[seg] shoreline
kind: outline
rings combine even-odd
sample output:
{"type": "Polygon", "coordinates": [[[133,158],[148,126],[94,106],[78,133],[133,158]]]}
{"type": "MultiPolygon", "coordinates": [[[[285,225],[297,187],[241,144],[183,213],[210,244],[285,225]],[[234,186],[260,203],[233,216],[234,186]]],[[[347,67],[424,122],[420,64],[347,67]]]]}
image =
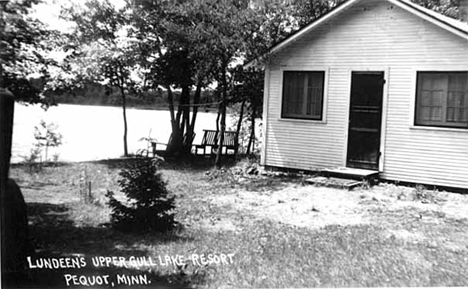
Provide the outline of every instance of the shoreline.
{"type": "MultiPolygon", "coordinates": [[[[168,111],[169,110],[169,106],[165,105],[139,105],[135,106],[133,105],[129,105],[125,108],[128,109],[152,110],[159,111],[164,110],[168,111]]],[[[117,108],[121,108],[123,107],[118,105],[102,104],[88,104],[66,103],[57,103],[49,106],[50,107],[52,107],[62,105],[86,106],[105,107],[117,108]]],[[[200,106],[199,104],[199,112],[216,112],[219,110],[216,108],[204,106],[202,103],[200,106]]],[[[27,104],[18,102],[15,104],[20,104],[26,106],[30,106],[31,104],[27,104]]],[[[177,111],[178,107],[178,105],[174,105],[175,111],[177,111]]],[[[35,103],[31,105],[36,105],[35,103]]]]}

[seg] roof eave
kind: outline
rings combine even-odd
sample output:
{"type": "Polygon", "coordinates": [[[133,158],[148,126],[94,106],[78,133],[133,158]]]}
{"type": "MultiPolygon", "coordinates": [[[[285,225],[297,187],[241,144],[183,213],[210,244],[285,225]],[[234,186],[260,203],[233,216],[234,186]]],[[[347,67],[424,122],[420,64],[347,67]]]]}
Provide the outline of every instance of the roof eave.
{"type": "Polygon", "coordinates": [[[386,0],[389,2],[395,5],[404,10],[414,14],[419,17],[440,27],[467,40],[468,40],[468,31],[464,31],[457,28],[439,19],[435,18],[429,14],[425,13],[422,9],[418,9],[415,5],[411,5],[411,6],[403,1],[399,0],[386,0]]]}
{"type": "MultiPolygon", "coordinates": [[[[270,48],[267,53],[246,63],[243,67],[248,68],[254,66],[258,66],[262,63],[262,59],[266,59],[266,56],[274,53],[282,49],[318,26],[328,21],[360,0],[350,0],[341,5],[324,16],[294,33],[284,40],[270,48]]],[[[424,12],[422,8],[418,9],[416,5],[411,5],[400,0],[386,0],[404,10],[409,12],[446,30],[458,36],[468,40],[468,31],[462,30],[447,23],[424,12]]]]}
{"type": "Polygon", "coordinates": [[[245,64],[244,67],[247,68],[254,66],[258,66],[262,61],[264,59],[269,55],[274,53],[282,49],[286,46],[292,43],[305,34],[312,30],[316,27],[326,22],[333,17],[338,14],[345,10],[351,6],[356,2],[361,0],[351,0],[344,3],[324,16],[317,20],[312,22],[301,29],[295,32],[282,41],[271,47],[265,54],[250,61],[245,64]]]}

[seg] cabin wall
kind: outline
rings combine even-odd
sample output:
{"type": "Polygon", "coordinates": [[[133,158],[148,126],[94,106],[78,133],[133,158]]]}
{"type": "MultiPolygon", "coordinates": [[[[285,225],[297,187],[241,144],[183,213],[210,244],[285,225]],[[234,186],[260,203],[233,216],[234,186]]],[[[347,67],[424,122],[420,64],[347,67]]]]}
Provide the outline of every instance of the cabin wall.
{"type": "Polygon", "coordinates": [[[309,170],[332,167],[345,166],[346,157],[351,71],[385,71],[384,119],[382,140],[384,149],[382,177],[386,179],[454,187],[468,188],[468,129],[421,128],[413,125],[417,71],[432,70],[468,70],[468,41],[385,1],[368,0],[356,5],[311,32],[272,56],[268,65],[266,80],[264,115],[264,149],[262,159],[264,165],[309,170]],[[281,119],[282,69],[326,70],[324,121],[314,121],[281,119]]]}

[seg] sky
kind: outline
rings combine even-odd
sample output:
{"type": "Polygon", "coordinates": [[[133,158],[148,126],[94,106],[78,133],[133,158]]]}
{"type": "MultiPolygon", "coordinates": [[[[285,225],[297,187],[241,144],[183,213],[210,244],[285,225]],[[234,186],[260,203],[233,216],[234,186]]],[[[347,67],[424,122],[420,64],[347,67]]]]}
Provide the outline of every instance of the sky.
{"type": "MultiPolygon", "coordinates": [[[[61,6],[68,7],[75,4],[82,5],[87,1],[85,0],[43,0],[43,3],[33,6],[33,11],[32,16],[38,18],[40,21],[54,29],[58,30],[62,32],[67,32],[72,28],[72,24],[60,18],[60,14],[61,6]]],[[[125,0],[111,0],[110,2],[115,5],[117,9],[121,8],[125,4],[125,0]]]]}
{"type": "Polygon", "coordinates": [[[32,16],[38,18],[42,22],[50,26],[51,28],[59,30],[64,32],[71,27],[66,21],[59,18],[60,12],[60,5],[50,0],[46,0],[45,2],[37,5],[33,6],[33,11],[32,16]]]}

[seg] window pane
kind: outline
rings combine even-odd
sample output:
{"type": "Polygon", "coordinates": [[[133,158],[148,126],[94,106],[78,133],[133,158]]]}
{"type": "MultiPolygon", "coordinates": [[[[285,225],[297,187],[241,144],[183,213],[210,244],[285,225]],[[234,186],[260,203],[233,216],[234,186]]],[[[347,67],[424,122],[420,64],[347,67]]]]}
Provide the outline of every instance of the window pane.
{"type": "Polygon", "coordinates": [[[453,121],[451,122],[455,121],[456,117],[455,112],[456,110],[454,108],[448,107],[447,110],[447,121],[453,121]]]}
{"type": "Polygon", "coordinates": [[[458,74],[453,74],[449,75],[449,91],[456,91],[461,92],[465,90],[466,88],[466,75],[460,73],[458,74]]]}
{"type": "Polygon", "coordinates": [[[420,104],[422,106],[430,106],[432,97],[432,92],[427,90],[423,90],[421,93],[420,104]]]}
{"type": "Polygon", "coordinates": [[[468,123],[468,117],[467,119],[468,112],[468,108],[459,108],[458,113],[458,117],[457,121],[463,123],[468,123]]]}
{"type": "Polygon", "coordinates": [[[433,91],[446,91],[447,89],[448,79],[446,75],[437,73],[431,76],[432,88],[433,91]]]}
{"type": "Polygon", "coordinates": [[[286,114],[295,114],[300,113],[301,101],[300,94],[301,96],[301,88],[300,84],[301,80],[301,75],[295,72],[291,72],[284,75],[284,87],[286,88],[284,92],[284,97],[287,101],[285,102],[283,107],[286,114]]]}
{"type": "Polygon", "coordinates": [[[444,97],[446,93],[445,91],[441,90],[434,90],[433,92],[432,90],[431,106],[440,106],[441,108],[443,101],[444,97]]]}
{"type": "Polygon", "coordinates": [[[468,72],[418,72],[417,79],[416,106],[416,116],[415,125],[424,125],[454,127],[463,127],[468,128],[468,72]]]}
{"type": "Polygon", "coordinates": [[[309,73],[308,84],[308,91],[307,100],[308,98],[307,114],[317,117],[320,117],[321,113],[322,103],[322,99],[323,73],[309,73]]]}
{"type": "Polygon", "coordinates": [[[422,107],[421,109],[420,107],[420,111],[419,120],[422,121],[429,121],[431,120],[430,113],[430,107],[422,107]]]}
{"type": "Polygon", "coordinates": [[[431,115],[430,120],[433,121],[440,121],[442,118],[442,109],[439,107],[432,107],[431,110],[431,115]]]}
{"type": "Polygon", "coordinates": [[[323,86],[324,72],[294,71],[285,71],[283,78],[283,88],[282,117],[301,118],[317,119],[318,120],[322,118],[323,86]]]}
{"type": "Polygon", "coordinates": [[[467,73],[454,73],[449,75],[448,91],[447,108],[447,112],[451,112],[447,116],[447,122],[456,123],[462,124],[467,122],[468,98],[467,87],[468,83],[467,79],[468,75],[467,73]]]}

